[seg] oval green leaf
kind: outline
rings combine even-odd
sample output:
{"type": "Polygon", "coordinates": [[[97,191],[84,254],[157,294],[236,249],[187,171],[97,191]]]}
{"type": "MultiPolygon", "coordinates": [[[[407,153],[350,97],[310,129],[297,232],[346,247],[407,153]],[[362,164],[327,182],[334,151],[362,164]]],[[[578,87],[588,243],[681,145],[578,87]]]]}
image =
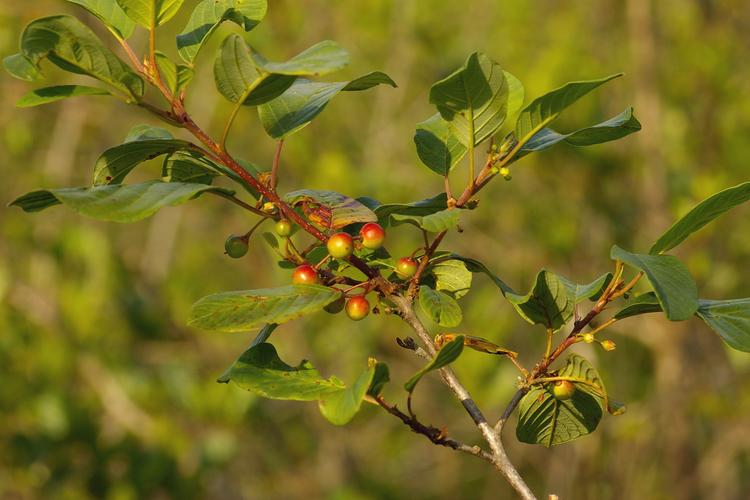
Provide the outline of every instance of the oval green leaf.
{"type": "Polygon", "coordinates": [[[289,285],[277,288],[218,293],[202,298],[193,305],[189,321],[189,325],[199,328],[224,332],[243,332],[267,323],[281,324],[303,316],[317,312],[340,297],[340,292],[335,289],[319,285],[289,285]]]}
{"type": "Polygon", "coordinates": [[[462,320],[462,314],[461,309],[457,302],[449,295],[432,289],[426,286],[422,285],[419,290],[419,302],[421,310],[440,326],[447,327],[454,327],[459,325],[462,320]]]}
{"type": "Polygon", "coordinates": [[[700,300],[696,314],[732,348],[746,352],[750,352],[750,298],[728,300],[700,300]]]}
{"type": "Polygon", "coordinates": [[[61,85],[36,89],[28,93],[16,102],[16,107],[29,107],[41,105],[76,96],[105,95],[110,95],[109,92],[103,89],[78,85],[61,85]]]}

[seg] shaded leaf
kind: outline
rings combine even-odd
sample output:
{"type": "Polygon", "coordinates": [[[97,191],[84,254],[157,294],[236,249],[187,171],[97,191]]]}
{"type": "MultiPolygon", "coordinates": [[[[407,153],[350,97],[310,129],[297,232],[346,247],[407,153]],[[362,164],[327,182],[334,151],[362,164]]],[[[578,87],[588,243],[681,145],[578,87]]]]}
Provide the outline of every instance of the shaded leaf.
{"type": "Polygon", "coordinates": [[[166,129],[146,124],[140,124],[134,126],[130,129],[123,142],[126,143],[137,141],[160,139],[169,140],[174,138],[171,132],[166,129]]]}
{"type": "Polygon", "coordinates": [[[409,203],[400,203],[380,204],[373,209],[378,218],[378,222],[384,227],[388,227],[390,220],[390,215],[395,214],[415,216],[424,216],[436,213],[447,209],[447,197],[445,193],[441,193],[433,197],[409,203]]]}
{"type": "Polygon", "coordinates": [[[173,94],[177,94],[189,84],[194,75],[194,71],[188,66],[176,64],[164,54],[160,52],[156,52],[156,59],[159,70],[164,82],[173,94]]]}
{"type": "Polygon", "coordinates": [[[523,296],[512,292],[506,292],[506,297],[520,315],[530,323],[535,324],[541,324],[548,328],[556,330],[563,326],[573,314],[576,301],[575,296],[560,277],[553,273],[543,269],[537,275],[535,283],[530,292],[523,296]]]}
{"type": "Polygon", "coordinates": [[[66,0],[82,7],[100,20],[117,36],[122,39],[128,39],[133,33],[135,26],[134,22],[127,16],[118,3],[111,0],[66,0]]]}
{"type": "Polygon", "coordinates": [[[648,292],[639,295],[628,301],[626,305],[615,314],[613,317],[619,320],[629,317],[644,314],[658,312],[662,312],[662,308],[658,299],[654,292],[648,292]]]}
{"type": "Polygon", "coordinates": [[[462,314],[461,309],[457,302],[453,298],[446,294],[432,289],[426,286],[422,285],[419,290],[419,303],[422,311],[432,319],[437,324],[444,327],[454,327],[460,324],[462,320],[462,314]]]}
{"type": "Polygon", "coordinates": [[[463,261],[467,266],[468,270],[473,273],[482,273],[489,277],[505,296],[508,293],[515,293],[511,287],[509,286],[501,279],[487,268],[484,264],[477,260],[472,258],[461,256],[457,254],[451,254],[451,258],[463,261]]]}
{"type": "Polygon", "coordinates": [[[39,19],[31,22],[25,29],[21,37],[21,49],[26,58],[37,67],[42,59],[46,58],[64,70],[91,76],[136,99],[144,94],[144,82],[133,70],[102,44],[98,37],[87,27],[72,16],[59,15],[39,19]]]}
{"type": "Polygon", "coordinates": [[[296,367],[290,366],[280,359],[274,346],[269,343],[261,343],[246,350],[225,373],[218,381],[222,383],[232,382],[244,389],[263,397],[274,399],[304,401],[316,401],[323,395],[337,392],[345,389],[345,384],[335,377],[327,379],[322,378],[309,362],[304,360],[296,367]]]}
{"type": "MultiPolygon", "coordinates": [[[[464,339],[464,346],[480,352],[496,355],[503,355],[515,359],[517,358],[518,353],[508,349],[501,347],[494,343],[486,339],[479,337],[467,335],[463,335],[464,339]]],[[[456,339],[460,335],[452,334],[441,334],[436,336],[435,341],[436,346],[440,347],[441,346],[456,339]]]]}
{"type": "Polygon", "coordinates": [[[118,222],[134,222],[150,216],[163,207],[181,204],[205,192],[217,192],[232,193],[226,189],[199,184],[153,181],[144,183],[129,185],[111,185],[88,188],[66,188],[35,191],[22,196],[11,203],[27,212],[34,212],[59,204],[63,204],[81,214],[99,220],[118,222]]]}
{"type": "Polygon", "coordinates": [[[162,179],[167,182],[187,182],[205,184],[211,184],[214,178],[219,175],[215,168],[215,164],[208,159],[196,153],[189,153],[180,151],[169,155],[165,160],[162,169],[162,179]]]}
{"type": "Polygon", "coordinates": [[[281,324],[303,316],[317,312],[330,303],[338,299],[341,295],[338,290],[320,285],[290,285],[276,288],[218,293],[202,298],[193,305],[189,321],[189,325],[199,328],[225,332],[242,332],[267,323],[281,324]]]}
{"type": "Polygon", "coordinates": [[[607,121],[566,134],[562,134],[550,128],[546,127],[533,135],[520,149],[519,154],[544,150],[562,141],[575,146],[590,146],[616,140],[641,130],[641,125],[633,114],[633,108],[631,107],[607,121]]]}
{"type": "Polygon", "coordinates": [[[76,85],[61,85],[36,89],[28,93],[16,102],[16,106],[21,107],[30,107],[49,103],[75,96],[98,95],[111,95],[107,90],[92,87],[76,85]]]}
{"type": "Polygon", "coordinates": [[[534,100],[522,110],[517,120],[515,131],[516,139],[522,144],[526,143],[536,134],[559,116],[561,112],[582,97],[596,88],[609,81],[623,74],[616,74],[601,79],[585,81],[571,82],[534,100]]]}
{"type": "Polygon", "coordinates": [[[418,156],[424,165],[439,174],[445,176],[457,165],[466,154],[467,150],[466,146],[454,135],[448,122],[443,119],[440,114],[437,113],[428,119],[418,124],[414,138],[418,156]]]}
{"type": "Polygon", "coordinates": [[[376,362],[373,378],[367,392],[368,395],[374,397],[380,395],[385,384],[390,381],[389,371],[388,367],[384,362],[376,362]]]}
{"type": "Polygon", "coordinates": [[[541,444],[548,447],[568,442],[593,432],[597,427],[606,406],[606,391],[599,375],[590,363],[580,356],[573,354],[567,359],[567,363],[557,376],[564,377],[573,382],[577,390],[569,400],[557,400],[552,393],[552,384],[536,385],[524,396],[519,405],[519,418],[516,434],[519,441],[532,444],[541,444]]]}
{"type": "Polygon", "coordinates": [[[392,83],[389,77],[388,82],[381,78],[375,79],[370,74],[348,82],[321,83],[299,78],[280,95],[274,99],[262,104],[258,108],[260,118],[266,132],[275,139],[279,139],[302,129],[320,113],[324,110],[329,101],[341,91],[364,90],[381,83],[392,83]],[[361,82],[367,81],[366,85],[361,82]]]}
{"type": "Polygon", "coordinates": [[[374,71],[350,81],[342,90],[345,91],[360,91],[369,89],[378,85],[383,84],[396,88],[397,84],[386,74],[379,71],[374,71]]]}
{"type": "Polygon", "coordinates": [[[451,229],[458,225],[460,217],[460,211],[456,209],[447,209],[424,216],[410,215],[405,215],[396,213],[390,214],[394,224],[405,223],[410,223],[426,231],[436,233],[451,229]]]}
{"type": "Polygon", "coordinates": [[[189,148],[192,144],[184,140],[170,139],[149,139],[141,138],[109,149],[102,153],[95,165],[93,177],[93,184],[97,186],[109,184],[119,184],[139,164],[162,155],[189,148]]]}
{"type": "Polygon", "coordinates": [[[670,321],[680,321],[689,319],[695,312],[698,306],[697,293],[697,287],[687,269],[678,259],[672,256],[660,255],[646,255],[630,253],[615,245],[611,250],[611,258],[621,261],[644,272],[652,286],[661,306],[670,321]]]}
{"type": "Polygon", "coordinates": [[[732,208],[750,200],[750,182],[746,182],[724,190],[713,195],[700,203],[667,230],[650,249],[649,254],[660,254],[675,247],[683,241],[691,234],[720,216],[732,208]]]}
{"type": "Polygon", "coordinates": [[[404,388],[409,392],[413,392],[418,383],[423,376],[431,371],[437,370],[444,367],[453,362],[461,355],[464,345],[464,337],[459,335],[453,340],[442,346],[431,361],[414,375],[405,383],[404,388]]]}
{"type": "Polygon", "coordinates": [[[732,348],[746,352],[750,352],[750,298],[728,300],[699,300],[699,307],[696,314],[732,348]]]}
{"type": "Polygon", "coordinates": [[[192,64],[203,45],[208,38],[223,21],[230,21],[242,27],[246,32],[252,30],[265,17],[267,9],[267,0],[201,0],[194,9],[188,22],[181,33],[177,37],[177,45],[179,54],[187,63],[192,64]]]}

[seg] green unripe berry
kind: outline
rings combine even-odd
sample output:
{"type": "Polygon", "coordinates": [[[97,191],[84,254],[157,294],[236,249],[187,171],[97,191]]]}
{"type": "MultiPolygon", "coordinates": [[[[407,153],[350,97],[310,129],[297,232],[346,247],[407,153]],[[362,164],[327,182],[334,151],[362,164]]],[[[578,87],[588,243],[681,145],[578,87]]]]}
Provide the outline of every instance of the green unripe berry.
{"type": "Polygon", "coordinates": [[[230,235],[225,241],[225,253],[229,256],[233,258],[240,258],[247,254],[249,247],[247,239],[241,236],[234,235],[230,235]]]}
{"type": "Polygon", "coordinates": [[[561,381],[556,381],[553,387],[553,394],[556,399],[561,401],[570,399],[576,391],[576,387],[572,382],[565,380],[559,380],[561,381]]]}
{"type": "Polygon", "coordinates": [[[277,221],[275,225],[275,231],[278,236],[282,237],[286,237],[290,235],[292,230],[292,226],[289,220],[283,219],[277,221]]]}
{"type": "Polygon", "coordinates": [[[330,237],[327,243],[327,248],[330,255],[335,258],[340,259],[344,259],[352,254],[354,247],[353,238],[347,233],[343,232],[339,232],[330,237]]]}

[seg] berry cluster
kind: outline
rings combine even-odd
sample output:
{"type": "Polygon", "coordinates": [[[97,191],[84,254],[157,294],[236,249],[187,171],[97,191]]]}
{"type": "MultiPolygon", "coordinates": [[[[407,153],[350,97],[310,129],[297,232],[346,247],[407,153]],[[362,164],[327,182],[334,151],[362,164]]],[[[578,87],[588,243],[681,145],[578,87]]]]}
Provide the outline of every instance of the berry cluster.
{"type": "MultiPolygon", "coordinates": [[[[299,285],[328,284],[325,273],[320,270],[321,266],[330,259],[347,260],[354,252],[358,248],[374,251],[382,247],[385,240],[386,233],[381,225],[370,222],[363,225],[356,237],[346,232],[341,231],[330,236],[326,242],[328,256],[315,265],[304,263],[297,266],[292,273],[292,283],[299,285]]],[[[357,284],[343,291],[341,298],[325,307],[326,312],[335,314],[344,310],[349,318],[355,321],[359,321],[368,315],[371,309],[370,304],[366,297],[368,290],[351,295],[361,284],[357,284]]],[[[248,241],[252,230],[244,235],[230,235],[225,242],[225,254],[233,258],[240,258],[248,253],[248,241]]],[[[402,257],[396,261],[394,269],[396,276],[407,281],[416,275],[418,268],[418,262],[413,257],[402,257]]],[[[279,237],[286,238],[290,237],[293,231],[293,225],[289,220],[282,218],[275,223],[274,231],[279,237]]]]}

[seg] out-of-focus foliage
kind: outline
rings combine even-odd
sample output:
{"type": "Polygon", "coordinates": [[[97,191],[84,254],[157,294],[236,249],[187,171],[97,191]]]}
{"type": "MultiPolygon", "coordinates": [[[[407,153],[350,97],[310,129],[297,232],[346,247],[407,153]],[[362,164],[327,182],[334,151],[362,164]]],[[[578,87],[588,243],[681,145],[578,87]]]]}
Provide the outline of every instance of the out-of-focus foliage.
{"type": "MultiPolygon", "coordinates": [[[[322,498],[339,500],[379,498],[510,498],[505,482],[484,464],[431,445],[373,407],[365,408],[347,428],[329,426],[314,406],[264,400],[215,380],[251,342],[246,335],[207,333],[184,326],[193,301],[217,291],[286,285],[290,271],[276,268],[274,255],[257,244],[243,260],[222,256],[226,235],[247,231],[248,219],[232,206],[206,197],[130,226],[94,222],[58,208],[42,219],[13,208],[0,208],[0,414],[0,498],[322,498]]],[[[473,2],[279,0],[270,5],[267,21],[247,35],[269,60],[285,60],[321,39],[334,39],[351,51],[353,64],[343,77],[354,78],[373,68],[383,69],[399,84],[332,101],[320,117],[285,143],[283,189],[334,189],[350,196],[375,196],[385,203],[414,201],[439,193],[440,183],[419,161],[412,139],[416,124],[432,113],[427,91],[475,50],[485,52],[524,82],[528,100],[563,83],[623,71],[627,75],[569,110],[554,126],[564,133],[617,114],[632,101],[644,131],[616,143],[581,149],[563,145],[519,161],[509,183],[498,181],[481,193],[481,205],[463,221],[465,232],[447,243],[463,256],[479,258],[517,290],[527,289],[542,266],[582,283],[610,270],[609,247],[614,243],[640,253],[680,215],[706,196],[750,178],[750,66],[750,12],[742,0],[642,0],[579,2],[477,0],[473,2]]],[[[584,440],[548,450],[508,440],[509,452],[536,492],[555,492],[563,498],[747,498],[750,494],[750,362],[745,354],[731,351],[699,320],[674,325],[653,314],[615,325],[617,350],[609,354],[585,345],[578,350],[595,362],[609,391],[628,403],[627,415],[602,421],[598,432],[584,440]]],[[[34,109],[14,108],[28,84],[0,76],[0,155],[3,171],[0,196],[3,205],[31,188],[89,184],[95,162],[103,150],[120,143],[134,124],[149,122],[140,111],[101,97],[80,97],[34,109]]],[[[342,315],[317,315],[280,327],[273,336],[282,358],[295,363],[310,352],[317,370],[354,380],[370,354],[389,359],[394,380],[406,380],[423,362],[396,346],[393,338],[406,333],[396,318],[369,317],[355,326],[342,315]]],[[[675,250],[695,276],[703,298],[750,297],[750,220],[747,207],[732,211],[675,250]]],[[[519,352],[541,352],[544,330],[521,321],[488,279],[476,274],[478,283],[466,299],[461,333],[475,334],[519,352]]],[[[469,351],[453,365],[481,405],[496,418],[512,393],[515,374],[506,360],[469,351]]],[[[212,63],[222,37],[212,37],[199,53],[188,103],[200,123],[218,134],[231,107],[214,89],[212,63]]],[[[0,53],[15,53],[20,28],[33,19],[56,12],[72,13],[93,24],[74,4],[50,0],[0,3],[0,53]]],[[[238,156],[267,167],[275,149],[254,112],[240,114],[229,145],[238,156]]],[[[414,400],[419,417],[469,440],[474,433],[463,410],[447,397],[414,400]]],[[[189,20],[189,8],[162,29],[172,39],[189,20]]],[[[141,31],[130,39],[140,50],[147,44],[141,31]]],[[[408,239],[410,224],[390,227],[408,239]]],[[[217,29],[224,34],[240,28],[227,22],[217,29]]],[[[119,53],[105,29],[97,34],[119,53]]],[[[402,395],[386,385],[385,397],[402,395]]],[[[437,384],[428,374],[421,384],[437,384]]]]}

